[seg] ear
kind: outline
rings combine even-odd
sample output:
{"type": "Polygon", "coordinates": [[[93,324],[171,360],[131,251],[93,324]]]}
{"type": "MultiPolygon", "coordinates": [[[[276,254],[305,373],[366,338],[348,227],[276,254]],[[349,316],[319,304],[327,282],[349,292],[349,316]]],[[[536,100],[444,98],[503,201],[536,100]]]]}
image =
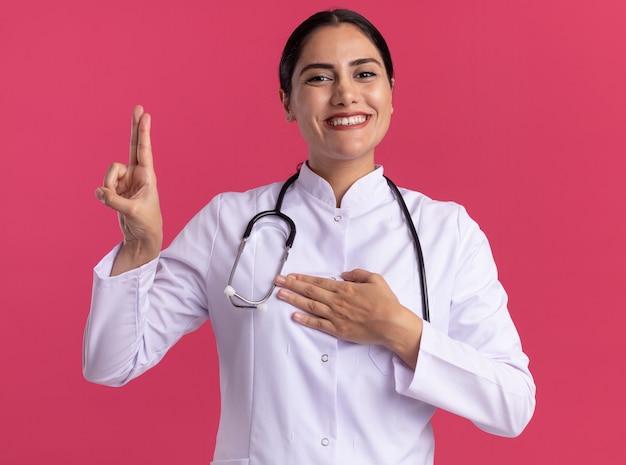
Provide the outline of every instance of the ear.
{"type": "MultiPolygon", "coordinates": [[[[391,87],[392,97],[393,95],[393,91],[395,87],[395,78],[392,78],[390,83],[391,87]]],[[[391,107],[391,113],[392,115],[394,111],[393,108],[393,104],[391,107]]]]}
{"type": "Polygon", "coordinates": [[[279,95],[281,102],[282,105],[285,111],[285,117],[288,122],[292,122],[295,121],[295,118],[291,112],[289,106],[289,97],[285,91],[281,88],[280,90],[279,88],[279,95]]]}

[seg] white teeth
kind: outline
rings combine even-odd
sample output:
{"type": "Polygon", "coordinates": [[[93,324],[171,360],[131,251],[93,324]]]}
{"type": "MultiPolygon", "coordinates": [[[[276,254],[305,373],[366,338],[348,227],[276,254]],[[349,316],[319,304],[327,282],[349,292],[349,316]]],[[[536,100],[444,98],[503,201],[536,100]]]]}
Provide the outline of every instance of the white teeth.
{"type": "Polygon", "coordinates": [[[358,124],[365,122],[367,118],[366,115],[356,115],[358,116],[344,117],[336,118],[328,120],[328,124],[332,126],[348,126],[358,124]]]}

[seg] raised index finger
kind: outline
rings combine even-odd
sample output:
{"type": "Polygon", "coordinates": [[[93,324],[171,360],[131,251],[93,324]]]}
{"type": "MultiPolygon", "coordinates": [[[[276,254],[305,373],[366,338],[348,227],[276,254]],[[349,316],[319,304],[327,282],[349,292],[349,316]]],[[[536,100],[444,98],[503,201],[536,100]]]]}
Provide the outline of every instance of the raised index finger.
{"type": "Polygon", "coordinates": [[[152,152],[150,132],[151,124],[151,116],[147,113],[143,113],[140,119],[138,129],[137,158],[137,165],[152,169],[153,165],[153,161],[152,152]]]}
{"type": "Polygon", "coordinates": [[[131,135],[130,142],[129,159],[130,157],[129,165],[137,165],[138,162],[137,157],[137,149],[139,137],[139,123],[144,110],[141,105],[134,106],[131,122],[131,135]]]}

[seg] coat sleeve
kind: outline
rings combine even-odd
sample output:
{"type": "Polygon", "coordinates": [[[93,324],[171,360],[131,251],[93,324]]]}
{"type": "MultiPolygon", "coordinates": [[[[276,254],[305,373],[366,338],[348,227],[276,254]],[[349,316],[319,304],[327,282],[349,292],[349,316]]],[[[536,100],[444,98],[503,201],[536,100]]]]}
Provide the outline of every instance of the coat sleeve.
{"type": "Polygon", "coordinates": [[[519,435],[531,419],[535,406],[535,385],[528,367],[529,360],[523,352],[520,339],[507,308],[507,296],[498,279],[497,271],[487,239],[476,223],[471,220],[463,208],[458,209],[458,242],[447,331],[425,322],[415,371],[411,370],[398,359],[394,359],[396,391],[468,419],[484,431],[502,436],[513,437],[519,435]]]}
{"type": "Polygon", "coordinates": [[[198,213],[159,257],[137,269],[112,277],[110,271],[119,246],[109,253],[94,269],[91,307],[85,329],[83,343],[83,373],[86,379],[92,382],[111,386],[121,386],[157,364],[165,354],[183,335],[196,329],[208,319],[206,288],[206,276],[218,227],[220,200],[216,198],[198,213]]]}

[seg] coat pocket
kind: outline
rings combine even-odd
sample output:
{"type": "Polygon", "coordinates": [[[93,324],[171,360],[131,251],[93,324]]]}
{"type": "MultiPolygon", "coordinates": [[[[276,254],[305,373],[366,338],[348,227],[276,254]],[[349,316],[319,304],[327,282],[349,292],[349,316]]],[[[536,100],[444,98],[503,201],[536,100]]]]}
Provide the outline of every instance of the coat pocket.
{"type": "Polygon", "coordinates": [[[370,345],[369,350],[369,356],[374,364],[383,375],[388,376],[393,373],[393,352],[383,346],[379,345],[370,345]]]}

